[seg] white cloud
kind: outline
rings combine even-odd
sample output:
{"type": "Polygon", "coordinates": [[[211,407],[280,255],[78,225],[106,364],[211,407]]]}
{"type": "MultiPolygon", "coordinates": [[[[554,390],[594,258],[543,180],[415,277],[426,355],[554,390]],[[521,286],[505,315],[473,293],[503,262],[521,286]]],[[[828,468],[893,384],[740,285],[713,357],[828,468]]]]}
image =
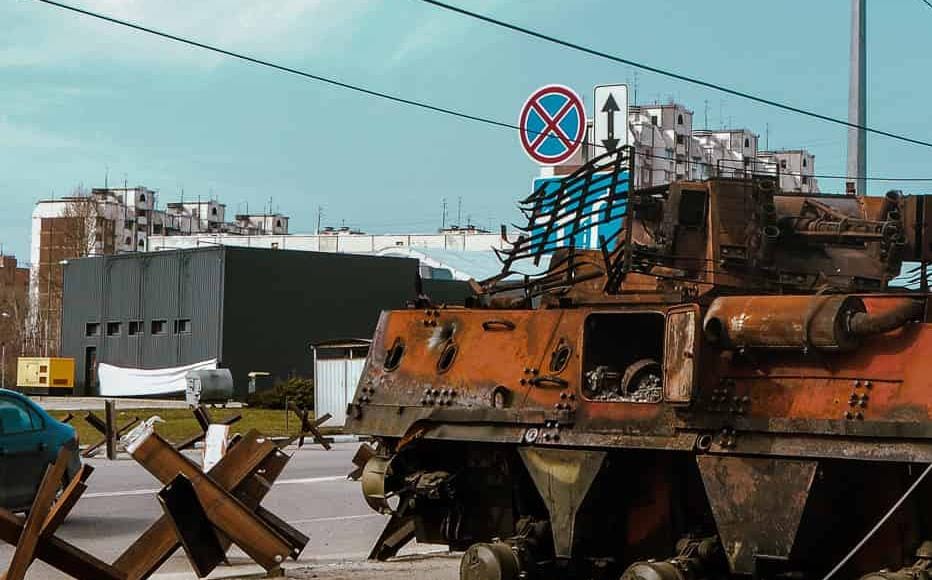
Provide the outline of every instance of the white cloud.
{"type": "MultiPolygon", "coordinates": [[[[389,67],[397,66],[409,59],[428,54],[432,49],[441,44],[455,46],[465,41],[465,38],[474,26],[482,26],[479,22],[470,18],[433,7],[424,6],[425,14],[410,28],[388,60],[389,67]]],[[[468,5],[468,9],[481,13],[494,13],[495,7],[500,4],[500,0],[476,0],[468,5]]]]}
{"type": "MultiPolygon", "coordinates": [[[[198,0],[73,0],[77,7],[165,32],[259,57],[279,56],[283,54],[306,54],[322,46],[330,33],[350,23],[377,4],[366,0],[283,0],[267,1],[198,0]]],[[[225,57],[151,36],[116,25],[54,7],[31,2],[24,2],[0,11],[15,11],[19,24],[16,31],[0,41],[0,67],[45,65],[54,63],[83,64],[92,59],[178,63],[211,67],[225,57]]]]}
{"type": "Polygon", "coordinates": [[[11,149],[59,149],[76,148],[81,146],[81,142],[65,135],[46,131],[33,126],[15,123],[5,116],[0,116],[0,147],[11,149]]]}

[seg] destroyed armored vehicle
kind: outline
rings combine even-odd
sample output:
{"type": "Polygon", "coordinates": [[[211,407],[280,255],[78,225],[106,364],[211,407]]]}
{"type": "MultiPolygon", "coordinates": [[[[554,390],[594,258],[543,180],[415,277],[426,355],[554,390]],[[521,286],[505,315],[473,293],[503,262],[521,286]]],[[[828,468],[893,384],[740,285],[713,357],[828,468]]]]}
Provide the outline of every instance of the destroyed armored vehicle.
{"type": "Polygon", "coordinates": [[[502,256],[503,274],[476,285],[477,297],[467,308],[444,307],[425,298],[408,309],[382,314],[356,395],[348,409],[348,430],[373,437],[375,443],[356,457],[367,502],[391,518],[372,555],[386,559],[411,539],[464,551],[460,577],[465,580],[596,578],[643,580],[929,578],[932,556],[932,424],[932,325],[929,321],[926,264],[932,257],[927,198],[892,192],[879,197],[783,193],[777,172],[732,171],[708,180],[634,190],[630,181],[637,168],[629,149],[600,156],[551,187],[543,187],[522,202],[529,226],[502,256]],[[542,275],[513,275],[528,262],[546,267],[542,275]]]}

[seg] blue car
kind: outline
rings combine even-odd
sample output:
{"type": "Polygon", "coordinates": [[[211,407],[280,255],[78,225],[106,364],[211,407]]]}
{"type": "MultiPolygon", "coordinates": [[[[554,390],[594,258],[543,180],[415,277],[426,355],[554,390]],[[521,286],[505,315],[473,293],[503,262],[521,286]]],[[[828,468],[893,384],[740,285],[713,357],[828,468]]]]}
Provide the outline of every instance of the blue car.
{"type": "Polygon", "coordinates": [[[13,391],[0,389],[0,507],[15,511],[23,510],[30,506],[48,465],[54,462],[63,445],[72,451],[63,486],[77,473],[81,465],[78,450],[78,442],[75,429],[53,418],[43,409],[27,397],[13,391]]]}

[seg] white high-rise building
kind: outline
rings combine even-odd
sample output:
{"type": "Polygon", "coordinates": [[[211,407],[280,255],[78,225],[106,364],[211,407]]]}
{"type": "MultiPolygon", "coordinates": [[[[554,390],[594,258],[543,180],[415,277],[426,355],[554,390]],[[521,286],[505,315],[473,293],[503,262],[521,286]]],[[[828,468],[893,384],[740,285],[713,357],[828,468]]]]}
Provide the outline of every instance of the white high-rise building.
{"type": "Polygon", "coordinates": [[[788,150],[766,151],[760,153],[758,157],[767,172],[779,175],[780,188],[784,191],[802,193],[820,193],[818,181],[814,174],[815,156],[804,149],[788,150]]]}

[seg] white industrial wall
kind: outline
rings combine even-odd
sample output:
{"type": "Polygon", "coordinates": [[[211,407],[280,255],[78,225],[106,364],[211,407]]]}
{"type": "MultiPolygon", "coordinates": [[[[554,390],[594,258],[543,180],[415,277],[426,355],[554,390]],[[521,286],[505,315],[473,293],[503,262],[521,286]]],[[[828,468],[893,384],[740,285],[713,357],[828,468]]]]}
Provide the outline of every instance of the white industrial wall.
{"type": "Polygon", "coordinates": [[[315,414],[318,418],[329,412],[333,417],[322,425],[331,427],[342,427],[345,423],[347,405],[352,401],[365,362],[365,358],[339,358],[337,359],[317,359],[315,369],[315,414]]]}

